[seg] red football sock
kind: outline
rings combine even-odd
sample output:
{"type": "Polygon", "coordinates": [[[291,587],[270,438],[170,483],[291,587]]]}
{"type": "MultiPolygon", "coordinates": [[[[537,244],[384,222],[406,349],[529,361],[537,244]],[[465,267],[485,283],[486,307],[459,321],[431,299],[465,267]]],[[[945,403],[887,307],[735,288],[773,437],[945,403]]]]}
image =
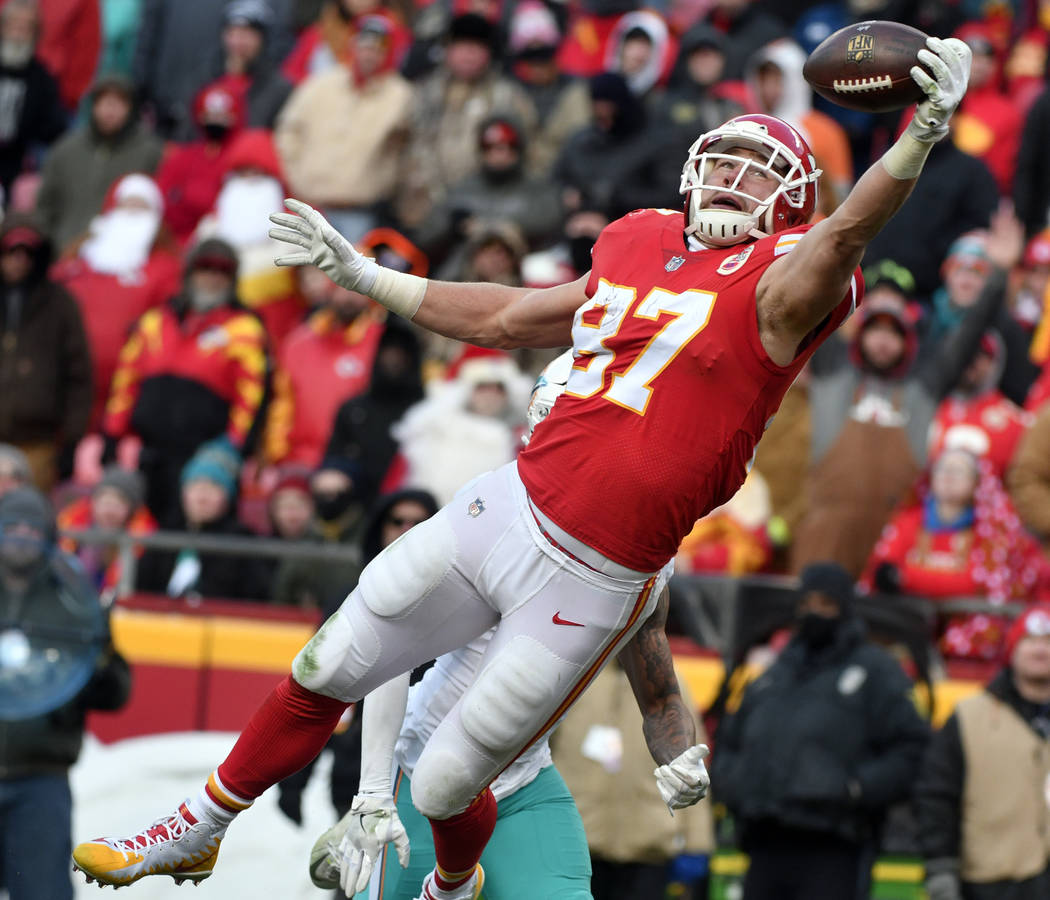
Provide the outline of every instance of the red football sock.
{"type": "Polygon", "coordinates": [[[217,770],[222,784],[240,798],[252,801],[271,786],[304,767],[322,750],[348,704],[307,690],[288,676],[273,691],[255,712],[226,759],[217,770]]]}
{"type": "Polygon", "coordinates": [[[469,880],[495,827],[497,816],[497,803],[490,789],[486,788],[464,812],[443,820],[430,820],[433,835],[437,865],[435,873],[435,885],[442,890],[452,890],[469,880]]]}

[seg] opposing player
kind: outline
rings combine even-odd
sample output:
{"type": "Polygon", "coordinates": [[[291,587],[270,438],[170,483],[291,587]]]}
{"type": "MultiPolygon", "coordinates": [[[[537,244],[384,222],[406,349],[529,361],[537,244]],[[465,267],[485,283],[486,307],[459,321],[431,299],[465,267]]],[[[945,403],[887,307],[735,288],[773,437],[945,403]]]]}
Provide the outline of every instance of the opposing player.
{"type": "MultiPolygon", "coordinates": [[[[200,794],[135,836],[92,840],[74,849],[74,859],[90,876],[109,884],[127,884],[149,873],[196,881],[210,874],[228,823],[268,787],[303,765],[320,750],[346,705],[409,669],[495,629],[473,682],[437,727],[416,762],[412,803],[432,824],[437,864],[423,885],[422,900],[476,900],[482,877],[477,863],[496,822],[496,802],[488,785],[548,730],[654,609],[664,566],[697,518],[729,498],[742,483],[754,446],[791,382],[814,350],[850,313],[863,291],[858,265],[867,244],[901,205],[966,89],[971,51],[961,41],[931,39],[919,57],[935,77],[916,66],[911,73],[926,95],[901,138],[862,177],[834,214],[808,229],[819,172],[802,137],[784,122],[767,116],[741,116],[697,139],[684,166],[685,222],[671,211],[637,211],[605,228],[594,247],[592,272],[572,284],[536,291],[497,285],[436,283],[385,268],[357,253],[315,210],[294,200],[273,219],[272,236],[297,248],[276,260],[281,265],[316,264],[334,280],[443,335],[488,346],[573,347],[576,361],[565,393],[517,461],[470,482],[445,508],[391,545],[364,570],[358,586],[296,658],[290,676],[263,704],[200,794]]],[[[696,779],[696,763],[682,757],[668,764],[696,779]]]]}
{"type": "MultiPolygon", "coordinates": [[[[316,841],[309,871],[316,886],[327,889],[341,888],[349,898],[369,885],[368,900],[410,900],[435,861],[429,825],[410,805],[410,780],[415,764],[433,731],[472,682],[493,630],[441,658],[408,694],[408,675],[400,676],[367,696],[363,726],[361,787],[350,812],[316,841]],[[397,767],[392,783],[391,758],[397,767]]],[[[495,829],[483,856],[486,897],[557,897],[561,900],[590,900],[590,873],[588,844],[576,805],[551,760],[546,735],[527,750],[490,785],[499,807],[495,829]]],[[[656,608],[618,657],[629,679],[643,717],[643,728],[653,759],[674,759],[692,746],[699,761],[707,749],[697,744],[693,718],[682,701],[664,628],[669,601],[665,589],[656,608]]],[[[550,363],[538,380],[528,412],[529,431],[545,418],[564,386],[573,362],[569,351],[550,363]]],[[[672,782],[665,767],[656,770],[656,788],[676,808],[704,794],[709,783],[705,774],[692,787],[672,782]]]]}

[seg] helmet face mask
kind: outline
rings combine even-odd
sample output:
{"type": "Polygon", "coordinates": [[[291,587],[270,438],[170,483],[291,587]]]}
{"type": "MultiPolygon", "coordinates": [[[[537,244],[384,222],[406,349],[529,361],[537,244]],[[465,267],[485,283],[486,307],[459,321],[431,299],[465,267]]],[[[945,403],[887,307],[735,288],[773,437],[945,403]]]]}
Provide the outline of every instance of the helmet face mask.
{"type": "Polygon", "coordinates": [[[699,137],[690,149],[682,174],[680,192],[687,195],[685,213],[687,234],[693,234],[710,246],[730,246],[752,237],[759,238],[806,223],[816,207],[816,181],[821,173],[804,141],[795,129],[775,117],[762,115],[749,115],[738,117],[699,137]],[[758,171],[767,175],[772,188],[767,196],[759,197],[740,188],[748,176],[758,171]],[[721,160],[730,160],[740,165],[730,185],[707,184],[721,160]],[[740,206],[738,210],[704,204],[719,194],[732,196],[740,206]],[[761,159],[733,151],[753,150],[761,159]]]}

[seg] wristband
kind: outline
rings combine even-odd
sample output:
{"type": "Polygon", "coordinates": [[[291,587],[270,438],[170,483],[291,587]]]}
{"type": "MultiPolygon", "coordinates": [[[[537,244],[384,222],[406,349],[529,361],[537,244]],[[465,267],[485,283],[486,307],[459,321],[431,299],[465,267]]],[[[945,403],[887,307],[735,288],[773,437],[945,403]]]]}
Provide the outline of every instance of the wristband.
{"type": "Polygon", "coordinates": [[[367,292],[372,298],[396,314],[411,320],[419,309],[426,291],[427,279],[406,273],[402,273],[383,266],[378,266],[374,283],[367,292]]]}
{"type": "Polygon", "coordinates": [[[918,178],[933,144],[917,139],[906,130],[901,136],[882,157],[882,163],[887,172],[894,178],[900,180],[910,180],[918,178]]]}

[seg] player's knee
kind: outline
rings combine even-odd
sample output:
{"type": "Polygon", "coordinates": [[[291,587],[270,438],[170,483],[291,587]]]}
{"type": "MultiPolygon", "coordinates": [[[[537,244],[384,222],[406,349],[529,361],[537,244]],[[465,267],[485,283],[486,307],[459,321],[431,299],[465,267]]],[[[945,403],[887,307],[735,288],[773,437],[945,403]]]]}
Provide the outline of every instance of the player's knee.
{"type": "Polygon", "coordinates": [[[558,656],[542,644],[527,635],[518,635],[507,644],[477,678],[463,698],[460,715],[463,728],[470,737],[489,752],[499,754],[520,748],[530,739],[535,737],[557,707],[559,698],[568,692],[578,676],[578,667],[558,656]]]}
{"type": "Polygon", "coordinates": [[[447,819],[465,810],[481,789],[477,783],[477,779],[468,766],[465,755],[449,749],[428,746],[420,756],[412,775],[411,784],[411,795],[413,804],[419,813],[428,819],[437,820],[447,819]]]}
{"type": "Polygon", "coordinates": [[[389,546],[366,567],[359,580],[361,595],[370,610],[377,615],[387,618],[398,618],[408,613],[438,585],[455,563],[457,552],[456,538],[445,516],[439,513],[410,530],[389,546]]]}
{"type": "Polygon", "coordinates": [[[360,699],[354,689],[379,660],[381,650],[378,636],[370,621],[361,601],[352,594],[334,615],[329,618],[296,656],[292,664],[292,677],[301,686],[316,693],[347,701],[360,699]]]}

